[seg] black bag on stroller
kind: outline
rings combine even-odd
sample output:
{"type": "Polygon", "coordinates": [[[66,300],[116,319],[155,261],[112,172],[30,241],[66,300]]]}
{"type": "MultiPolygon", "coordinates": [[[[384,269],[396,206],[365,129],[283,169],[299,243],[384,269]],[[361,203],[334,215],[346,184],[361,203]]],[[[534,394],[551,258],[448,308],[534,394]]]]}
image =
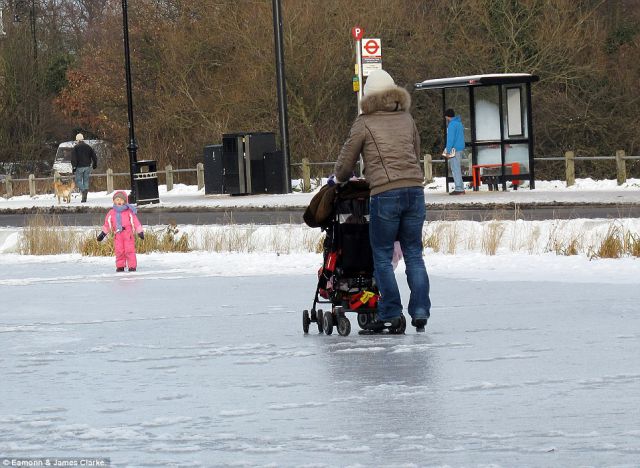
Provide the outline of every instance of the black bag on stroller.
{"type": "MultiPolygon", "coordinates": [[[[364,329],[375,320],[378,301],[380,297],[373,273],[374,269],[372,253],[369,240],[369,186],[365,180],[352,180],[343,185],[324,186],[312,200],[303,217],[306,223],[312,227],[320,227],[325,234],[323,246],[323,264],[318,273],[318,282],[311,311],[303,310],[303,332],[308,333],[310,322],[316,322],[320,333],[332,334],[334,325],[342,337],[350,334],[351,326],[349,319],[345,316],[345,312],[356,312],[359,327],[364,329]],[[317,304],[330,304],[331,309],[324,312],[317,308],[317,304]]],[[[399,328],[390,332],[403,333],[406,326],[404,320],[399,328]]]]}

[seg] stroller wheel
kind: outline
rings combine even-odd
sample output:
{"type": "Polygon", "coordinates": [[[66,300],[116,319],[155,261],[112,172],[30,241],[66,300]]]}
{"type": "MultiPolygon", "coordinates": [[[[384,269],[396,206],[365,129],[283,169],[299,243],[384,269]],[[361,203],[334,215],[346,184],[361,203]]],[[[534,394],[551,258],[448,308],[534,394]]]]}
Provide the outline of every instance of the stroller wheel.
{"type": "Polygon", "coordinates": [[[357,320],[358,324],[361,329],[365,329],[370,320],[370,317],[368,312],[362,312],[357,314],[357,320]]]}
{"type": "Polygon", "coordinates": [[[323,312],[321,309],[317,311],[316,315],[317,325],[319,333],[323,333],[324,330],[323,325],[323,312]]]}
{"type": "Polygon", "coordinates": [[[340,336],[347,336],[350,334],[351,328],[350,322],[348,318],[347,317],[343,315],[338,317],[337,329],[340,336]]]}
{"type": "Polygon", "coordinates": [[[401,325],[399,329],[400,333],[403,334],[405,333],[406,329],[406,323],[407,325],[406,319],[404,315],[402,315],[401,318],[401,325]]]}
{"type": "Polygon", "coordinates": [[[310,318],[308,310],[303,310],[303,314],[302,318],[303,328],[304,333],[307,334],[309,330],[310,320],[310,318]]]}
{"type": "Polygon", "coordinates": [[[323,329],[325,334],[327,335],[331,335],[333,331],[333,316],[331,312],[327,310],[327,312],[323,314],[323,329]]]}

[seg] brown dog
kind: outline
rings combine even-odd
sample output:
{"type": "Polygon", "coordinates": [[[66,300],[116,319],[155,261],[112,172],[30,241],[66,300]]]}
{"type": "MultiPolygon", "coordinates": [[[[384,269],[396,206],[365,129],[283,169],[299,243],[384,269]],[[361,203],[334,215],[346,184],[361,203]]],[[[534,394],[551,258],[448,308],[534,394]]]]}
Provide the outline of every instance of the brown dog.
{"type": "Polygon", "coordinates": [[[75,184],[74,180],[70,180],[69,182],[65,183],[61,181],[54,181],[54,191],[57,198],[59,205],[61,202],[61,200],[69,204],[71,200],[71,194],[75,188],[75,184]]]}

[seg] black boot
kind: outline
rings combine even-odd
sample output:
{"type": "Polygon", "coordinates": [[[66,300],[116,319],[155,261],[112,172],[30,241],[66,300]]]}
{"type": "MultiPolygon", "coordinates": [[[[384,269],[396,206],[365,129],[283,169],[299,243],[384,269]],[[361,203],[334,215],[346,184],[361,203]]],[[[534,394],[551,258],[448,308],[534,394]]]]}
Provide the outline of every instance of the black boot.
{"type": "Polygon", "coordinates": [[[87,198],[88,190],[83,190],[82,193],[82,197],[81,202],[83,203],[87,201],[87,198]]]}
{"type": "Polygon", "coordinates": [[[416,332],[421,333],[425,332],[425,328],[427,324],[428,318],[420,318],[416,319],[412,319],[412,326],[416,327],[416,332]]]}
{"type": "Polygon", "coordinates": [[[387,330],[389,334],[404,334],[404,329],[402,319],[402,317],[396,317],[386,320],[381,320],[377,319],[371,322],[367,323],[359,333],[360,335],[382,333],[387,330]]]}

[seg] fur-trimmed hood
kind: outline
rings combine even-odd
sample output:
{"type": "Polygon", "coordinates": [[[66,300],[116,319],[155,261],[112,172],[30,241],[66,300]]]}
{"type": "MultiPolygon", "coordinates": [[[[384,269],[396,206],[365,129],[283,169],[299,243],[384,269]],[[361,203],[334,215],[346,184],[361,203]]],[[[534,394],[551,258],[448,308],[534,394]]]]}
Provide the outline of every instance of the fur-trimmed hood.
{"type": "Polygon", "coordinates": [[[370,114],[378,111],[395,112],[401,111],[408,112],[411,105],[411,98],[409,93],[403,88],[396,86],[396,87],[383,91],[366,95],[364,97],[361,102],[362,114],[370,114]]]}

